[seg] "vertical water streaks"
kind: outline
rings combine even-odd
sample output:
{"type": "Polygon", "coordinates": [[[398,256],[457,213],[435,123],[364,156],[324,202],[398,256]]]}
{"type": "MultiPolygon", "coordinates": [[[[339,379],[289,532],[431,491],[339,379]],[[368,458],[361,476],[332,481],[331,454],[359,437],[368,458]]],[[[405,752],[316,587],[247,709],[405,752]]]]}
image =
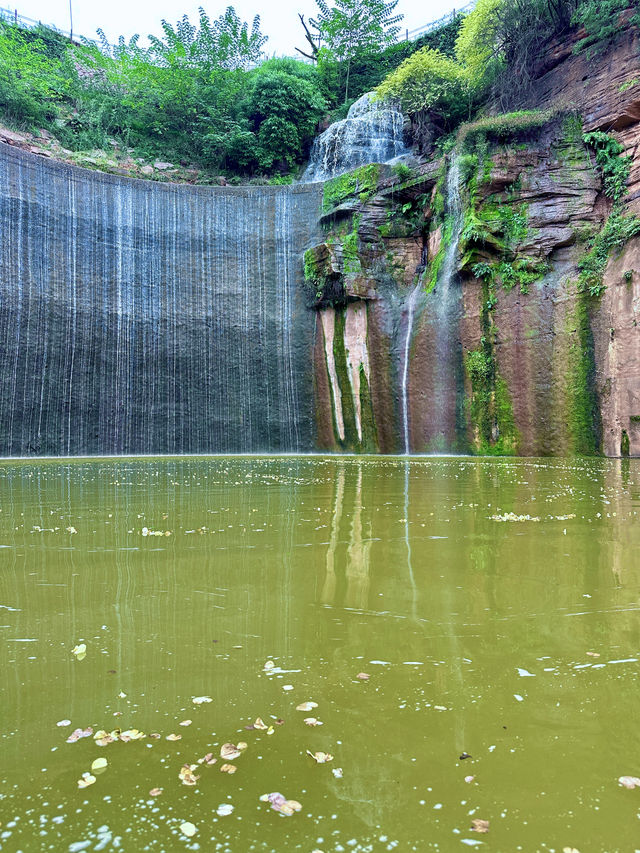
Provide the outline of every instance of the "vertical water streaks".
{"type": "Polygon", "coordinates": [[[412,447],[410,416],[410,381],[411,343],[416,320],[422,307],[428,302],[432,330],[435,340],[433,363],[424,368],[432,371],[433,396],[430,402],[429,424],[432,450],[448,450],[455,434],[457,395],[457,355],[454,351],[457,336],[458,310],[460,294],[454,283],[457,275],[459,241],[463,224],[463,214],[459,191],[460,175],[459,158],[454,153],[447,174],[445,207],[446,217],[444,231],[448,236],[435,287],[431,294],[427,297],[424,291],[424,284],[421,280],[415,285],[406,298],[404,314],[406,318],[401,348],[400,391],[403,453],[410,454],[412,447]]]}
{"type": "Polygon", "coordinates": [[[213,188],[148,183],[82,170],[1,145],[0,160],[0,455],[30,455],[300,451],[313,448],[312,377],[308,365],[315,317],[301,304],[302,253],[313,241],[321,200],[321,186],[213,188]]]}
{"type": "Polygon", "coordinates": [[[408,404],[408,378],[411,340],[414,324],[416,306],[424,290],[424,283],[420,280],[409,293],[406,303],[406,320],[404,344],[402,350],[401,389],[401,404],[403,435],[403,451],[406,456],[410,453],[409,417],[408,404]]]}
{"type": "Polygon", "coordinates": [[[395,104],[385,101],[378,101],[372,98],[372,93],[366,93],[352,105],[345,119],[334,123],[314,141],[307,170],[302,180],[309,182],[324,181],[362,165],[373,163],[383,163],[409,152],[404,143],[404,116],[395,104]]]}
{"type": "Polygon", "coordinates": [[[447,190],[446,205],[447,224],[450,234],[434,292],[434,307],[436,335],[435,364],[435,396],[432,409],[433,434],[437,437],[442,436],[443,449],[450,449],[447,444],[455,432],[457,387],[456,376],[457,357],[454,351],[458,334],[458,310],[460,291],[455,286],[458,269],[458,248],[463,225],[463,212],[460,197],[460,159],[454,151],[449,167],[446,186],[447,190]]]}

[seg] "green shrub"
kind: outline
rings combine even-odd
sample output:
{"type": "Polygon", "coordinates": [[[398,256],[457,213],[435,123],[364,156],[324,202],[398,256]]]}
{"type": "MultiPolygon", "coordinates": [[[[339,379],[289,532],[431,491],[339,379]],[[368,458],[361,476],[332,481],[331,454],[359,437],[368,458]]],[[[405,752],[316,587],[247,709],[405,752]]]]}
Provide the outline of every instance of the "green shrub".
{"type": "Polygon", "coordinates": [[[374,194],[377,188],[379,175],[379,164],[363,166],[351,172],[336,177],[326,182],[323,187],[323,211],[327,212],[348,198],[358,196],[360,200],[364,202],[374,194]]]}
{"type": "Polygon", "coordinates": [[[418,51],[408,58],[388,77],[376,88],[380,97],[397,99],[405,113],[412,114],[424,111],[435,114],[445,126],[468,113],[473,90],[472,80],[466,69],[455,60],[431,48],[427,47],[418,51]]]}
{"type": "Polygon", "coordinates": [[[586,292],[592,296],[598,296],[606,289],[603,281],[604,273],[612,250],[619,250],[633,237],[640,234],[640,218],[633,216],[625,216],[619,208],[614,208],[601,231],[587,242],[588,251],[579,262],[578,266],[580,271],[578,282],[578,288],[580,292],[586,292]]]}
{"type": "Polygon", "coordinates": [[[629,9],[635,10],[631,18],[631,23],[640,24],[639,0],[582,0],[578,3],[573,19],[574,23],[584,28],[586,35],[578,41],[574,48],[574,52],[586,51],[588,56],[600,52],[620,33],[621,29],[619,20],[621,13],[629,9]]]}
{"type": "Polygon", "coordinates": [[[46,124],[58,115],[60,103],[69,89],[60,59],[51,55],[50,47],[43,39],[17,27],[0,21],[0,109],[11,121],[28,125],[46,124]]]}
{"type": "Polygon", "coordinates": [[[632,159],[630,156],[621,156],[624,152],[624,147],[611,136],[601,131],[594,131],[583,135],[583,142],[596,151],[596,161],[602,172],[605,194],[615,202],[619,200],[626,192],[632,159]]]}

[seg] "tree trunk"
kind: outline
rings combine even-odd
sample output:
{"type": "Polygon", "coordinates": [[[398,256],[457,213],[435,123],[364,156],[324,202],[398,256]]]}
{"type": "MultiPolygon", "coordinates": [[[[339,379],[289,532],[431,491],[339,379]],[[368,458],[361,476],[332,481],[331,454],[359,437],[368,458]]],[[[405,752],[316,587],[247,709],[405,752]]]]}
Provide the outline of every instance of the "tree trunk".
{"type": "Polygon", "coordinates": [[[350,72],[350,68],[351,58],[350,56],[347,62],[347,71],[345,89],[345,104],[347,103],[348,99],[349,80],[350,72]]]}

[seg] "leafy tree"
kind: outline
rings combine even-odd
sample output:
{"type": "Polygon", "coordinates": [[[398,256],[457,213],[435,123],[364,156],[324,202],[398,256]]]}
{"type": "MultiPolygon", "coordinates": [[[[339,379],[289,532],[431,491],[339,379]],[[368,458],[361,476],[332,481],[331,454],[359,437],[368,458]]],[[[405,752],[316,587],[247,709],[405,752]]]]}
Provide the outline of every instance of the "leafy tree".
{"type": "Polygon", "coordinates": [[[569,30],[578,0],[479,0],[473,11],[464,19],[456,45],[456,57],[467,68],[477,82],[478,91],[494,83],[494,94],[505,110],[528,94],[534,76],[536,65],[544,55],[549,40],[555,36],[560,36],[569,30]]]}
{"type": "Polygon", "coordinates": [[[219,62],[222,67],[229,69],[247,68],[257,63],[261,57],[268,38],[260,33],[260,16],[256,15],[253,20],[250,33],[246,22],[241,22],[233,7],[229,6],[224,14],[214,24],[217,33],[219,62]]]}
{"type": "Polygon", "coordinates": [[[578,5],[573,18],[574,22],[584,27],[586,34],[575,46],[575,52],[586,49],[589,55],[602,51],[618,34],[621,28],[620,19],[621,13],[627,10],[632,10],[631,23],[640,24],[640,0],[583,0],[578,5]]]}
{"type": "Polygon", "coordinates": [[[67,81],[59,60],[51,54],[48,44],[39,37],[14,25],[0,22],[0,110],[4,111],[12,120],[29,124],[43,123],[57,114],[57,105],[63,97],[67,89],[67,81]]]}
{"type": "Polygon", "coordinates": [[[450,124],[468,114],[473,88],[471,76],[460,63],[434,49],[427,47],[416,52],[402,63],[376,90],[381,97],[390,97],[398,100],[403,110],[409,115],[427,111],[442,129],[447,129],[450,124]]]}
{"type": "Polygon", "coordinates": [[[265,63],[253,72],[250,88],[242,108],[258,137],[260,150],[258,156],[260,164],[268,170],[280,161],[290,166],[301,160],[308,150],[320,119],[327,109],[327,101],[321,93],[318,72],[315,68],[291,59],[274,59],[265,63]]]}
{"type": "Polygon", "coordinates": [[[199,69],[217,67],[233,70],[250,67],[260,59],[267,37],[260,34],[260,15],[255,15],[250,32],[247,23],[240,20],[233,6],[228,6],[225,13],[212,22],[202,7],[199,8],[199,26],[192,24],[186,14],[174,27],[163,19],[164,39],[150,35],[149,39],[157,58],[168,65],[185,64],[190,67],[199,69]]]}
{"type": "Polygon", "coordinates": [[[336,118],[344,117],[350,101],[374,89],[407,58],[424,47],[431,47],[450,57],[455,56],[455,48],[456,38],[464,17],[459,14],[452,17],[451,21],[436,29],[426,33],[416,40],[402,40],[388,46],[380,52],[368,53],[354,57],[351,63],[349,81],[349,100],[345,100],[345,78],[341,73],[340,64],[323,61],[319,63],[318,68],[332,105],[339,103],[345,105],[336,111],[336,118]]]}
{"type": "Polygon", "coordinates": [[[313,47],[311,58],[321,61],[337,61],[346,64],[345,102],[349,94],[349,78],[352,60],[356,57],[372,53],[379,53],[381,49],[393,43],[400,29],[397,25],[404,15],[393,15],[399,0],[336,0],[331,8],[326,0],[316,0],[319,10],[317,17],[310,19],[310,24],[316,35],[315,41],[301,15],[301,20],[306,32],[307,39],[313,47]]]}

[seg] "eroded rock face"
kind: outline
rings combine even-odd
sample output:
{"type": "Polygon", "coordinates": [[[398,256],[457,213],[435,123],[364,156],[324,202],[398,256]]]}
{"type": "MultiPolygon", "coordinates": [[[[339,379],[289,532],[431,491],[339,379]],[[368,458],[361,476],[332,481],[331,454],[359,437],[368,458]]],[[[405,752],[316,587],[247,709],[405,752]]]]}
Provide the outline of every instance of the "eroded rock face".
{"type": "Polygon", "coordinates": [[[627,245],[622,253],[611,261],[605,275],[606,290],[597,313],[594,334],[596,349],[597,379],[602,417],[603,437],[603,452],[609,456],[626,455],[624,435],[628,436],[628,451],[630,456],[640,456],[640,238],[634,238],[627,245]]]}
{"type": "MultiPolygon", "coordinates": [[[[354,200],[327,218],[335,231],[343,217],[347,231],[357,218],[358,281],[355,287],[341,263],[333,263],[333,274],[344,282],[344,305],[335,308],[338,315],[357,303],[367,318],[366,340],[369,363],[367,399],[373,419],[367,440],[379,450],[402,452],[401,350],[410,295],[417,282],[434,291],[421,297],[409,344],[410,356],[407,374],[410,450],[456,449],[536,455],[591,453],[640,455],[640,342],[637,323],[640,306],[640,237],[631,241],[618,256],[613,252],[604,276],[604,293],[599,297],[580,292],[580,263],[611,212],[611,201],[602,193],[602,177],[582,139],[582,131],[601,130],[613,133],[632,160],[625,205],[625,214],[640,213],[640,47],[637,30],[628,30],[607,54],[593,59],[571,53],[573,44],[552,46],[527,107],[570,107],[544,126],[488,147],[489,161],[468,165],[461,190],[466,211],[455,284],[458,295],[458,330],[450,344],[458,378],[448,400],[439,394],[433,369],[438,345],[437,299],[439,290],[437,264],[448,239],[442,221],[442,161],[423,166],[414,188],[384,186],[363,205],[354,200]],[[456,439],[440,449],[435,428],[434,405],[448,407],[448,419],[456,422],[456,439]],[[412,199],[420,205],[422,221],[417,223],[411,203],[408,218],[416,227],[403,233],[394,210],[405,209],[412,199]],[[584,116],[583,126],[571,115],[572,108],[584,116]]],[[[316,359],[316,389],[326,384],[326,359],[316,359]]],[[[343,446],[334,432],[324,431],[325,446],[343,446]]],[[[345,370],[337,382],[350,383],[345,370]]],[[[354,438],[348,446],[363,448],[354,438]]]]}
{"type": "Polygon", "coordinates": [[[429,248],[419,226],[436,181],[436,172],[432,163],[408,182],[390,178],[383,182],[378,193],[364,202],[354,201],[341,204],[324,217],[330,230],[327,239],[307,252],[305,258],[311,302],[318,312],[314,358],[316,402],[320,446],[327,449],[340,449],[397,452],[400,440],[398,370],[398,353],[403,327],[403,304],[424,270],[429,256],[429,248]],[[416,209],[416,222],[411,224],[393,215],[399,201],[416,209]]]}
{"type": "Polygon", "coordinates": [[[573,108],[583,117],[585,131],[601,130],[612,133],[625,147],[627,154],[633,158],[628,194],[625,203],[632,212],[640,213],[640,33],[636,27],[623,27],[621,18],[621,31],[612,48],[601,54],[589,56],[585,53],[573,54],[573,47],[582,34],[578,33],[574,38],[551,46],[548,52],[545,66],[540,69],[540,76],[525,106],[545,108],[552,104],[573,108]]]}

